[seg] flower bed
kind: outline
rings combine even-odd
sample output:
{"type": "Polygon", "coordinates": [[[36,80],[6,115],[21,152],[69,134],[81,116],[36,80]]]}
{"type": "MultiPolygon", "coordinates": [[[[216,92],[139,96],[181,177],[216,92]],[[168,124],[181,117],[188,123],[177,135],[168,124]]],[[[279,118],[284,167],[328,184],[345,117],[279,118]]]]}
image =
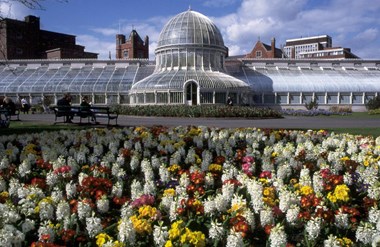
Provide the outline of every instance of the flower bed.
{"type": "Polygon", "coordinates": [[[330,134],[324,131],[273,131],[248,128],[242,129],[224,129],[201,127],[185,127],[167,128],[158,126],[150,128],[141,127],[118,129],[102,129],[50,132],[23,135],[0,136],[0,246],[269,246],[369,246],[379,240],[380,226],[379,200],[380,196],[379,167],[380,139],[345,134],[339,135],[330,134]]]}

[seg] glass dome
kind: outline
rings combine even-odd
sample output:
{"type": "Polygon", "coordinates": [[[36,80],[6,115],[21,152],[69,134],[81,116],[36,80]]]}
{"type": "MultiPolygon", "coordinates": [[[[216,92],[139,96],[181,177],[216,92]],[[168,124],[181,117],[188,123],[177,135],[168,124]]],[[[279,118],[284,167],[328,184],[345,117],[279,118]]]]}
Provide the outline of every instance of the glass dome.
{"type": "Polygon", "coordinates": [[[161,47],[170,45],[193,44],[212,46],[219,47],[225,49],[225,48],[222,36],[219,30],[213,22],[208,18],[200,13],[190,10],[181,13],[172,18],[164,27],[160,34],[158,41],[158,45],[157,49],[161,48],[161,47]]]}
{"type": "Polygon", "coordinates": [[[225,73],[225,58],[228,53],[228,48],[224,46],[223,38],[219,30],[213,22],[205,16],[190,9],[173,17],[164,27],[160,34],[157,47],[155,51],[156,59],[156,68],[153,74],[140,81],[135,81],[130,89],[131,104],[190,104],[188,105],[223,103],[227,100],[228,96],[234,97],[236,103],[242,103],[246,94],[251,90],[248,84],[225,73]]]}

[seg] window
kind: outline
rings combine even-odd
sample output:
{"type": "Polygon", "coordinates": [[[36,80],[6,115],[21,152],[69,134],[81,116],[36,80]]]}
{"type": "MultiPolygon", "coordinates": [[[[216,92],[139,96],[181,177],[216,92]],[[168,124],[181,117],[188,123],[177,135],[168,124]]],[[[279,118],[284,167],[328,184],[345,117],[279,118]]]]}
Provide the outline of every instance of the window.
{"type": "Polygon", "coordinates": [[[262,56],[262,52],[260,51],[256,51],[256,58],[261,58],[262,56]]]}
{"type": "Polygon", "coordinates": [[[128,50],[124,50],[123,53],[124,53],[123,57],[124,55],[124,58],[129,58],[129,55],[128,50]]]}

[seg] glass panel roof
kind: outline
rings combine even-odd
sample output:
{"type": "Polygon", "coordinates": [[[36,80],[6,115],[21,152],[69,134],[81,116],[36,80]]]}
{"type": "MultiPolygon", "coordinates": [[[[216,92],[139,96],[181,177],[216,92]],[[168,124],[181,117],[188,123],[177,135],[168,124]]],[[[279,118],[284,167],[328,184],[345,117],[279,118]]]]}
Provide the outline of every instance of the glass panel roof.
{"type": "Polygon", "coordinates": [[[219,30],[213,22],[207,17],[197,12],[190,10],[178,14],[174,17],[165,25],[160,34],[157,48],[168,45],[194,44],[224,47],[224,44],[222,36],[219,30]]]}
{"type": "Polygon", "coordinates": [[[155,73],[144,79],[133,84],[131,90],[144,90],[167,89],[182,90],[184,84],[189,80],[193,80],[198,82],[201,89],[250,89],[246,83],[227,74],[219,72],[208,71],[198,70],[173,70],[160,72],[155,73]]]}

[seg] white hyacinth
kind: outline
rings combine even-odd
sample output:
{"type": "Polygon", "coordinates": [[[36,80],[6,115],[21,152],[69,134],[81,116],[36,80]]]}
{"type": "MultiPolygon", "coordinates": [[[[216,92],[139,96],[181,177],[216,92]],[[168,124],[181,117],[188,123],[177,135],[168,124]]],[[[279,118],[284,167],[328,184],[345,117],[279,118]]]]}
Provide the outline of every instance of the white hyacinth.
{"type": "Polygon", "coordinates": [[[225,230],[222,223],[221,223],[217,221],[212,221],[211,224],[211,226],[209,230],[209,237],[215,241],[217,240],[221,240],[224,236],[225,234],[225,230]]]}
{"type": "Polygon", "coordinates": [[[280,224],[277,224],[276,226],[271,229],[270,236],[269,235],[270,245],[271,247],[275,247],[282,246],[286,245],[287,241],[287,236],[284,229],[284,226],[280,224]]]}
{"type": "Polygon", "coordinates": [[[240,233],[232,231],[231,231],[227,238],[227,242],[226,247],[240,247],[244,245],[243,238],[240,233]]]}
{"type": "Polygon", "coordinates": [[[370,244],[372,241],[372,237],[375,236],[376,232],[375,228],[372,224],[368,222],[363,222],[365,223],[361,223],[358,227],[355,234],[356,236],[356,240],[363,243],[364,244],[370,244]]]}
{"type": "Polygon", "coordinates": [[[143,188],[141,184],[138,180],[134,179],[132,182],[131,187],[131,199],[134,200],[140,197],[143,193],[143,188]]]}
{"type": "Polygon", "coordinates": [[[86,229],[88,233],[90,238],[94,238],[97,234],[101,232],[103,228],[101,223],[101,219],[97,217],[88,217],[90,218],[86,218],[86,229]]]}
{"type": "Polygon", "coordinates": [[[122,181],[118,181],[114,183],[112,187],[111,195],[118,197],[121,197],[123,193],[123,183],[122,181]]]}
{"type": "Polygon", "coordinates": [[[153,235],[153,239],[154,239],[155,246],[164,246],[168,238],[169,233],[168,232],[167,227],[165,226],[159,225],[161,226],[154,225],[153,235]]]}
{"type": "Polygon", "coordinates": [[[99,212],[104,213],[108,212],[109,210],[109,201],[107,197],[106,196],[102,196],[101,198],[96,201],[96,205],[99,212]]]}
{"type": "Polygon", "coordinates": [[[75,183],[71,182],[69,183],[67,183],[65,187],[66,194],[68,199],[74,198],[77,192],[77,185],[75,183]]]}
{"type": "Polygon", "coordinates": [[[337,237],[333,235],[329,235],[328,239],[324,241],[324,247],[340,247],[341,245],[337,237]]]}
{"type": "Polygon", "coordinates": [[[12,225],[10,225],[6,224],[5,226],[0,229],[0,246],[5,247],[9,247],[18,246],[16,247],[22,246],[22,245],[25,240],[25,234],[12,225]]]}
{"type": "Polygon", "coordinates": [[[291,205],[289,209],[287,210],[286,214],[286,218],[287,222],[291,224],[295,224],[298,218],[298,215],[300,211],[300,209],[298,205],[291,205]]]}
{"type": "Polygon", "coordinates": [[[319,236],[321,229],[321,218],[313,218],[307,222],[306,225],[305,230],[307,233],[307,234],[310,239],[310,240],[314,240],[319,236]]]}
{"type": "Polygon", "coordinates": [[[41,220],[50,220],[54,219],[54,207],[49,202],[45,201],[41,201],[39,204],[39,215],[41,220]]]}
{"type": "Polygon", "coordinates": [[[262,226],[269,225],[273,224],[274,220],[272,209],[270,207],[266,207],[260,211],[260,222],[262,226]]]}
{"type": "Polygon", "coordinates": [[[65,219],[65,218],[70,216],[71,212],[70,210],[70,206],[68,202],[64,200],[62,200],[58,203],[56,211],[56,216],[57,220],[61,220],[65,219]]]}
{"type": "Polygon", "coordinates": [[[27,218],[22,224],[21,227],[22,231],[24,234],[30,232],[30,231],[35,229],[35,223],[36,225],[35,221],[27,218]]]}
{"type": "Polygon", "coordinates": [[[47,241],[43,238],[46,236],[49,236],[49,238],[47,242],[49,242],[53,243],[55,239],[55,235],[54,224],[53,224],[49,221],[46,221],[42,222],[38,230],[38,233],[39,241],[43,241],[45,242],[47,241]]]}
{"type": "Polygon", "coordinates": [[[91,208],[89,204],[85,202],[81,201],[79,201],[78,204],[78,216],[80,220],[82,220],[86,218],[91,216],[91,208]]]}
{"type": "Polygon", "coordinates": [[[339,228],[344,229],[348,229],[350,226],[349,220],[349,216],[350,215],[343,213],[341,209],[340,208],[338,212],[335,216],[335,225],[339,228]]]}
{"type": "Polygon", "coordinates": [[[128,219],[130,218],[122,218],[120,223],[118,227],[118,239],[120,239],[120,241],[124,243],[128,243],[128,245],[133,246],[136,240],[136,233],[133,226],[132,222],[128,219]]]}

